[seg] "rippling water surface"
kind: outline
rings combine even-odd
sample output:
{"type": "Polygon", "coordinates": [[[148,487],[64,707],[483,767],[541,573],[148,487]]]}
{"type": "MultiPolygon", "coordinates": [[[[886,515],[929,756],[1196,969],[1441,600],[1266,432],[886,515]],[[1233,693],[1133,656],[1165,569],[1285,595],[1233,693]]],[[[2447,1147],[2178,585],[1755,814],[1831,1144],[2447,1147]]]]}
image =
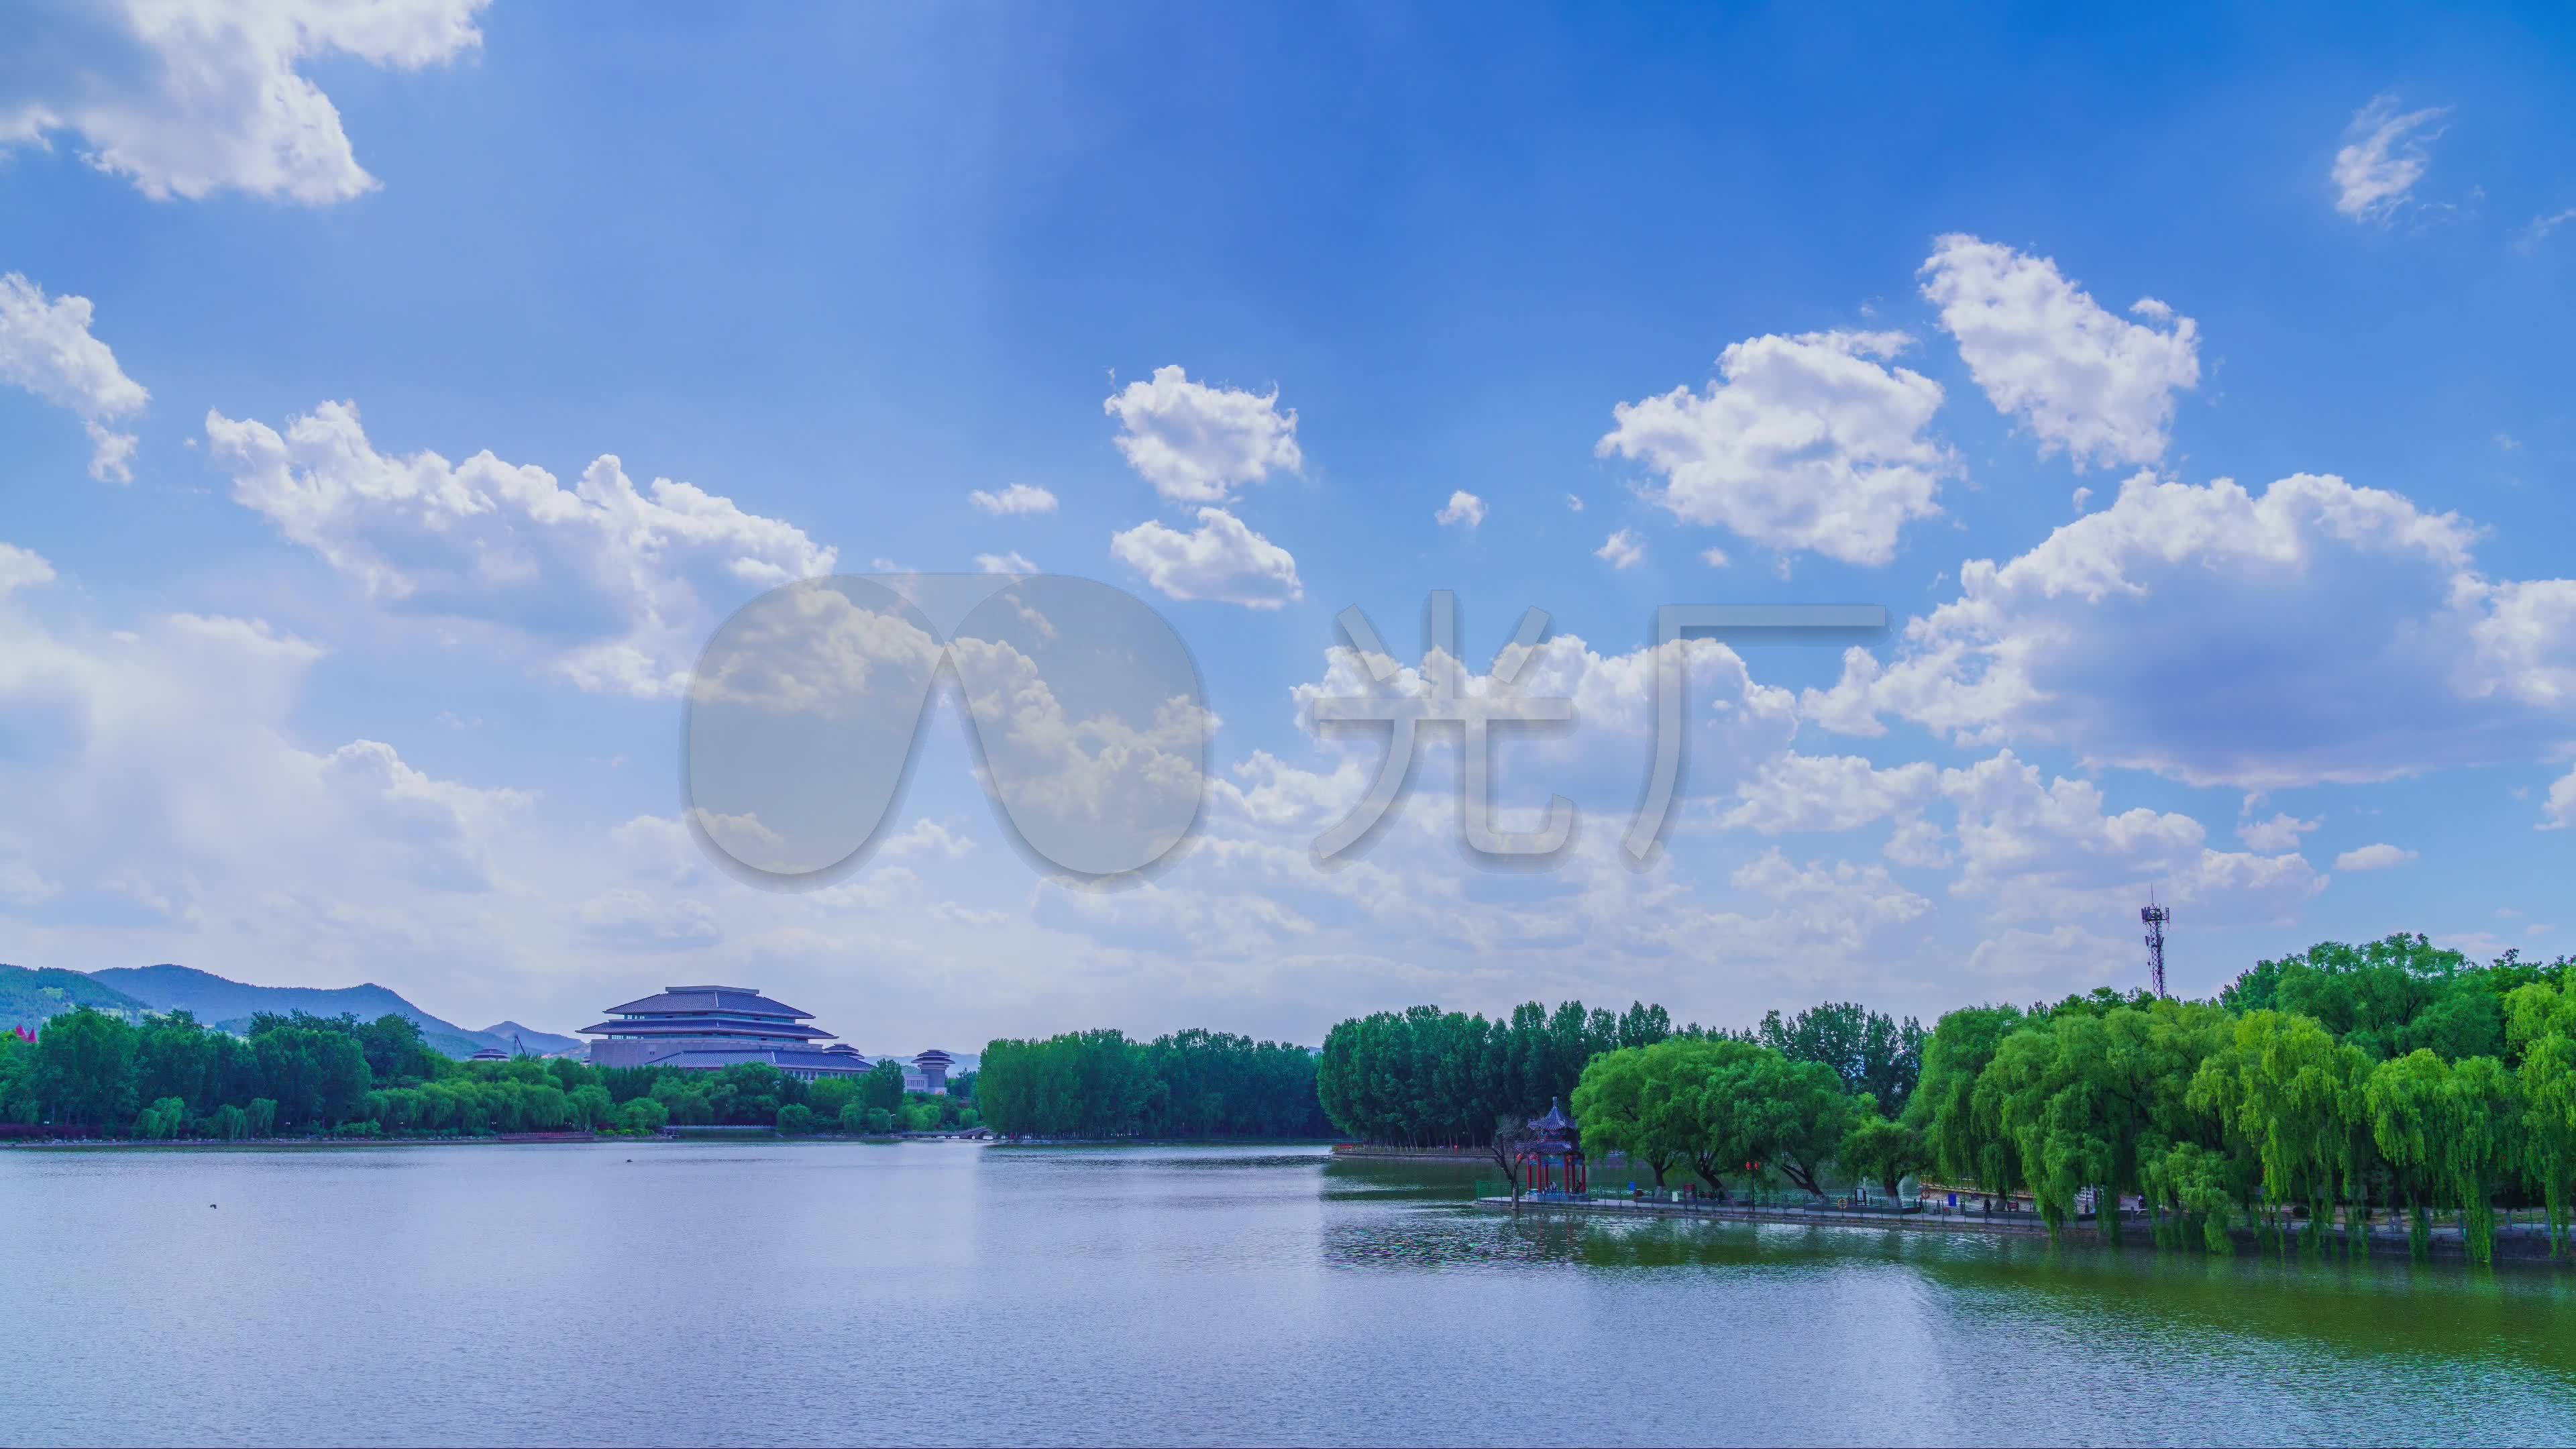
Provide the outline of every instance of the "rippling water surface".
{"type": "Polygon", "coordinates": [[[0,1440],[29,1443],[776,1443],[2551,1442],[2576,1441],[2576,1288],[2543,1271],[2275,1264],[1888,1231],[1513,1217],[1470,1210],[1471,1174],[1439,1166],[1326,1161],[1320,1149],[651,1144],[185,1152],[0,1152],[0,1274],[11,1367],[0,1378],[0,1440]]]}

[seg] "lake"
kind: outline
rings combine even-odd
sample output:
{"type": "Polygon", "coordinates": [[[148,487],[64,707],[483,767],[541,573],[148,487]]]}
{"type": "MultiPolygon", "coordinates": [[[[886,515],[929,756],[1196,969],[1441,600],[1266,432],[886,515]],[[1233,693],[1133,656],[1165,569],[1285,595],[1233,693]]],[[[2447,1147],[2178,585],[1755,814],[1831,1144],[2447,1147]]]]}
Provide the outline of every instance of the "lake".
{"type": "Polygon", "coordinates": [[[2576,1440],[2576,1288],[2547,1271],[2309,1265],[2081,1248],[1990,1236],[1495,1214],[1466,1207],[1475,1176],[1443,1165],[1328,1160],[1320,1147],[1061,1148],[778,1143],[0,1153],[0,1283],[10,1328],[0,1438],[13,1443],[920,1443],[2517,1442],[2576,1440]]]}

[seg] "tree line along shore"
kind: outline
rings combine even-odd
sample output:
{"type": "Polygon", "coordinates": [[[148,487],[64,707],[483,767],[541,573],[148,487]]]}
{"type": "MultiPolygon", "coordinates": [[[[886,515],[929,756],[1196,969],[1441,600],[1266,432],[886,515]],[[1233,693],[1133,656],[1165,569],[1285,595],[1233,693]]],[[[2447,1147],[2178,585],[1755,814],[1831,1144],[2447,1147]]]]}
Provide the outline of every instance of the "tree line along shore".
{"type": "Polygon", "coordinates": [[[132,1022],[82,1007],[51,1017],[32,1041],[0,1032],[0,1129],[18,1136],[69,1135],[169,1141],[298,1138],[472,1137],[569,1131],[644,1136],[672,1125],[764,1126],[793,1136],[825,1132],[871,1135],[977,1127],[973,1073],[951,1080],[948,1095],[907,1092],[901,1064],[881,1061],[871,1073],[806,1082],[757,1062],[713,1071],[598,1067],[565,1057],[457,1062],[428,1046],[417,1023],[394,1013],[363,1022],[351,1016],[255,1015],[242,1035],[209,1028],[181,1010],[132,1022]]]}
{"type": "MultiPolygon", "coordinates": [[[[2089,1201],[2138,1203],[2155,1244],[2230,1253],[2242,1230],[2283,1247],[2366,1249],[2373,1214],[2399,1215],[2414,1256],[2427,1255],[2437,1216],[2455,1225],[2473,1262],[2492,1262],[2498,1209],[2540,1208],[2552,1257],[2568,1253],[2576,1170],[2576,957],[2528,964],[2513,951],[2483,966],[2413,935],[2354,946],[2333,942],[2249,969],[2209,1002],[2098,990],[2050,1004],[1970,1006],[1944,1014],[1929,1031],[1842,1003],[1750,1029],[1659,1031],[1652,1012],[1521,1011],[1505,1022],[1422,1008],[1342,1023],[1320,1065],[1323,1100],[1338,1125],[1370,1141],[1484,1145],[1515,1191],[1527,1120],[1562,1092],[1588,1152],[1620,1151],[1656,1179],[1686,1172],[1714,1195],[1778,1185],[1821,1199],[1829,1174],[1879,1184],[1894,1198],[1903,1179],[1929,1173],[1977,1194],[2025,1196],[2053,1235],[2089,1201]]],[[[2102,1234],[2117,1240],[2121,1213],[2100,1215],[2102,1234]]]]}
{"type": "Polygon", "coordinates": [[[2333,1228],[2397,1213],[2420,1255],[2438,1218],[2457,1227],[2473,1260],[2490,1260],[2498,1209],[2541,1209],[2553,1255],[2569,1248],[2576,1174],[2576,960],[2475,962],[2416,934],[2354,946],[2331,942],[2248,969],[2210,1001],[2178,1001],[2101,989],[2045,1004],[1964,1006],[1923,1025],[1837,1002],[1734,1030],[1672,1023],[1664,1008],[1637,1002],[1624,1012],[1526,1003],[1497,1018],[1421,1006],[1340,1021],[1318,1050],[1199,1029],[1141,1042],[1111,1029],[994,1042],[947,1096],[904,1093],[900,1070],[806,1083],[754,1064],[712,1072],[598,1069],[568,1058],[461,1064],[428,1049],[408,1020],[260,1016],[238,1037],[174,1013],[135,1024],[91,1010],[55,1016],[33,1042],[0,1035],[0,1118],[23,1133],[49,1122],[142,1139],[485,1134],[561,1130],[647,1134],[672,1123],[766,1126],[791,1134],[983,1127],[1001,1136],[1090,1140],[1341,1137],[1357,1143],[1482,1150],[1516,1187],[1519,1134],[1554,1101],[1570,1106],[1587,1153],[1618,1152],[1662,1185],[1683,1173],[1714,1194],[1779,1189],[1822,1197],[1830,1181],[1873,1181],[1893,1197],[1908,1177],[2027,1200],[2052,1232],[2094,1200],[2142,1204],[2155,1243],[2223,1252],[2248,1228],[2321,1251],[2333,1228]]]}

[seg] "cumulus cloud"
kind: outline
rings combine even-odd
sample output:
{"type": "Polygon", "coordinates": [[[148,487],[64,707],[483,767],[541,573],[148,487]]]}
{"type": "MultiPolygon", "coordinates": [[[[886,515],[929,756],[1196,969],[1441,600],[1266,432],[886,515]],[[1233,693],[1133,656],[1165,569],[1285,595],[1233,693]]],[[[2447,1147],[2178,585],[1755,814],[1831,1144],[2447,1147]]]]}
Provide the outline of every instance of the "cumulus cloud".
{"type": "Polygon", "coordinates": [[[129,177],[147,196],[200,198],[225,188],[315,205],[346,201],[379,185],[359,164],[333,103],[301,72],[308,63],[346,55],[376,66],[415,70],[449,61],[481,44],[473,19],[488,0],[260,0],[256,3],[159,3],[155,0],[104,0],[102,4],[24,7],[13,17],[21,63],[0,68],[0,144],[47,144],[56,132],[78,137],[84,157],[101,170],[129,177]]]}
{"type": "Polygon", "coordinates": [[[100,481],[131,482],[130,462],[137,445],[136,435],[114,431],[107,425],[144,410],[149,393],[123,373],[109,346],[92,335],[93,306],[86,297],[51,297],[21,274],[0,275],[0,379],[80,417],[94,447],[89,474],[100,481]]]}
{"type": "Polygon", "coordinates": [[[2240,824],[2237,830],[2238,837],[2248,849],[2260,852],[2273,853],[2295,850],[2299,847],[2299,836],[2319,828],[2319,821],[2298,819],[2283,812],[2265,821],[2240,824]]]}
{"type": "Polygon", "coordinates": [[[1911,341],[1901,332],[1836,332],[1753,338],[1730,345],[1718,360],[1718,376],[1701,395],[1686,388],[1613,408],[1617,426],[1600,440],[1595,452],[1638,460],[1666,481],[1651,496],[1687,523],[1723,525],[1749,540],[1781,550],[1805,550],[1859,565],[1889,562],[1904,522],[1935,515],[1938,481],[1959,471],[1950,451],[1926,432],[1943,399],[1940,387],[1918,373],[1873,360],[1893,357],[1911,341]]]}
{"type": "Polygon", "coordinates": [[[1942,236],[1923,268],[1925,297],[1940,307],[1940,326],[1955,338],[1973,376],[1993,405],[2037,436],[2043,456],[2063,449],[2077,468],[2154,463],[2166,449],[2176,392],[2194,388],[2199,378],[2196,323],[2150,297],[2133,304],[2134,323],[2109,312],[2059,271],[2054,261],[1962,234],[1942,236]]]}
{"type": "Polygon", "coordinates": [[[1132,383],[1105,401],[1103,410],[1120,421],[1121,433],[1114,441],[1131,466],[1169,500],[1184,503],[1224,504],[1235,487],[1261,480],[1275,470],[1298,472],[1304,464],[1296,440],[1297,414],[1279,409],[1276,389],[1265,395],[1189,381],[1182,367],[1158,367],[1150,381],[1132,383]]]}
{"type": "Polygon", "coordinates": [[[653,698],[677,694],[711,623],[710,596],[745,592],[831,572],[837,555],[788,523],[750,513],[692,485],[659,478],[640,493],[613,454],[595,459],[570,491],[540,467],[504,463],[486,450],[456,465],[427,450],[403,458],[380,453],[367,439],[354,404],[333,401],[291,421],[284,432],[210,411],[206,425],[212,459],[232,476],[233,496],[392,610],[506,632],[542,654],[548,667],[586,690],[653,698]]]}
{"type": "Polygon", "coordinates": [[[1877,735],[1891,713],[1966,746],[2027,741],[2070,747],[2088,764],[2149,769],[2196,784],[2262,789],[2327,782],[2366,783],[2463,763],[2531,760],[2565,735],[2565,709],[2576,696],[2576,582],[2492,581],[2474,567],[2475,529],[2456,515],[2427,513],[2402,496],[2327,476],[2293,475],[2254,495],[2229,479],[2196,486],[2137,476],[2110,507],[2062,525],[2029,552],[2000,565],[1977,559],[1962,567],[1960,597],[1908,622],[1892,662],[1852,649],[1836,686],[1801,697],[1805,716],[1838,733],[1877,735]]]}
{"type": "Polygon", "coordinates": [[[2346,128],[2346,143],[2338,150],[2331,168],[2338,212],[2358,222],[2385,225],[2406,205],[2409,195],[2429,168],[2429,144],[2442,134],[2437,122],[2449,113],[2447,108],[2430,108],[2401,113],[2394,95],[2380,95],[2356,113],[2346,128]]]}
{"type": "Polygon", "coordinates": [[[972,838],[951,831],[937,822],[926,817],[918,819],[906,830],[887,839],[880,847],[880,855],[891,860],[913,855],[927,855],[953,860],[962,858],[975,847],[972,838]]]}
{"type": "Polygon", "coordinates": [[[1611,564],[1614,569],[1625,570],[1636,566],[1643,560],[1644,552],[1643,545],[1632,530],[1623,528],[1612,533],[1601,547],[1593,551],[1595,556],[1611,564]]]}
{"type": "Polygon", "coordinates": [[[405,952],[440,923],[475,919],[501,886],[493,849],[534,804],[530,793],[436,778],[404,760],[391,744],[365,738],[317,751],[294,742],[285,730],[321,648],[255,621],[188,614],[159,615],[104,637],[57,632],[13,607],[0,598],[0,735],[13,743],[0,765],[0,876],[43,885],[15,893],[36,915],[12,924],[13,935],[32,942],[63,930],[161,928],[277,935],[292,921],[315,939],[405,952]]]}
{"type": "Polygon", "coordinates": [[[2300,855],[2221,852],[2207,848],[2205,828],[2186,815],[2135,808],[2112,814],[2098,785],[2060,776],[2043,784],[2040,769],[2007,751],[1968,767],[1941,771],[1940,792],[1956,809],[1961,872],[1952,893],[1991,901],[1996,921],[2097,919],[2131,910],[2150,889],[2173,903],[2196,906],[2195,916],[2218,923],[2283,922],[2326,883],[2300,855]]]}
{"type": "Polygon", "coordinates": [[[1738,786],[1739,803],[1719,817],[1723,827],[1751,829],[1764,834],[1855,829],[1878,820],[1918,811],[1940,793],[1939,771],[1929,763],[1915,762],[1882,771],[1861,757],[1788,754],[1769,761],[1758,776],[1738,786]]]}
{"type": "Polygon", "coordinates": [[[2385,843],[2376,843],[2339,854],[2335,862],[2335,870],[2358,872],[2384,870],[2412,862],[2418,858],[2417,852],[2385,843]]]}
{"type": "Polygon", "coordinates": [[[1481,524],[1488,512],[1484,501],[1476,495],[1461,490],[1453,492],[1448,501],[1435,515],[1436,521],[1445,526],[1462,526],[1472,530],[1481,524]]]}
{"type": "MultiPolygon", "coordinates": [[[[2554,782],[2543,806],[2544,820],[2535,828],[2543,830],[2553,830],[2576,826],[2576,770],[2572,770],[2568,775],[2554,782]]],[[[0,581],[5,581],[5,561],[0,561],[0,581]]]]}
{"type": "Polygon", "coordinates": [[[33,552],[0,542],[0,597],[4,597],[14,590],[44,585],[53,581],[57,576],[49,562],[33,552]]]}
{"type": "Polygon", "coordinates": [[[974,490],[968,495],[971,504],[984,513],[995,516],[1048,513],[1056,511],[1059,505],[1057,497],[1049,489],[1025,483],[1014,483],[997,493],[984,490],[974,490]]]}
{"type": "Polygon", "coordinates": [[[1222,508],[1199,509],[1199,528],[1185,534],[1150,520],[1112,537],[1111,554],[1142,574],[1153,587],[1173,599],[1232,603],[1259,610],[1274,610],[1304,597],[1292,554],[1255,532],[1222,508]]]}

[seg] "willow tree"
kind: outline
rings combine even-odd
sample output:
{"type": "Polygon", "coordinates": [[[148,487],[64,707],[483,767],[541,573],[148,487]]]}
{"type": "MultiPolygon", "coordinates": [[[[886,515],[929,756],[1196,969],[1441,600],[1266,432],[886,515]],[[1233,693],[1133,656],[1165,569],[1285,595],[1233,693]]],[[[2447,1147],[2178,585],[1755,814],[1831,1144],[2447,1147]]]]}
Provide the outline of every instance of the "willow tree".
{"type": "Polygon", "coordinates": [[[2459,1061],[2453,1068],[2444,1101],[2446,1128],[2439,1159],[2463,1210],[2464,1235],[2472,1262],[2491,1263],[2494,1245],[2492,1198],[2516,1165],[2521,1109],[2513,1078],[2496,1058],[2480,1056],[2459,1061]]]}
{"type": "Polygon", "coordinates": [[[1993,1119],[1991,1109],[1980,1109],[1975,1096],[1978,1080],[2003,1040],[2029,1020],[2014,1006],[1989,1006],[1958,1009],[1941,1016],[1923,1047],[1921,1079],[1907,1103],[1905,1117],[1922,1131],[1934,1168],[1956,1183],[2004,1193],[2019,1185],[2011,1146],[1993,1119]]]}
{"type": "Polygon", "coordinates": [[[2141,1153],[2195,1137],[2204,1128],[2186,1104],[2187,1089],[2201,1063],[2226,1043],[2227,1018],[2214,1006],[2156,1001],[2149,1004],[2063,1010],[2005,1036],[1979,1078],[1971,1100],[2010,1145],[2015,1167],[2054,1234],[2075,1210],[2079,1193],[2090,1186],[2105,1209],[2098,1218],[2106,1239],[2118,1240],[2118,1196],[2131,1190],[2145,1195],[2141,1153]]]}
{"type": "Polygon", "coordinates": [[[1866,1104],[1840,1146],[1838,1158],[1849,1171],[1881,1185],[1890,1199],[1897,1198],[1902,1180],[1930,1165],[1929,1149],[1922,1132],[1909,1122],[1879,1115],[1873,1098],[1862,1096],[1855,1105],[1866,1104]]]}
{"type": "Polygon", "coordinates": [[[2523,1104],[2521,1166],[2540,1187],[2546,1207],[2551,1255],[2561,1256],[2568,1237],[2571,1182],[2576,1182],[2576,1040],[2554,1034],[2523,1043],[2521,1064],[2516,1070],[2516,1085],[2523,1104]]]}
{"type": "Polygon", "coordinates": [[[2228,1048],[2203,1060],[2187,1095],[2191,1107],[2214,1114],[2254,1152],[2266,1196],[2278,1204],[2301,1203],[2309,1209],[2309,1250],[2317,1251],[2340,1191],[2360,1195],[2368,1164],[2370,1122],[2362,1091],[2371,1064],[2358,1048],[2340,1044],[2315,1020],[2262,1009],[2237,1020],[2228,1048]]]}
{"type": "Polygon", "coordinates": [[[1624,1048],[1594,1056],[1578,1081],[1571,1104],[1586,1152],[1624,1151],[1632,1163],[1644,1163],[1652,1173],[1657,1190],[1664,1189],[1668,1170],[1685,1155],[1682,1143],[1671,1130],[1669,1052],[1653,1046],[1624,1048]]]}
{"type": "Polygon", "coordinates": [[[2394,1184],[2408,1211],[2410,1255],[2419,1261],[2429,1256],[2431,1206],[2441,1181],[2441,1143],[2446,1127],[2450,1065],[2428,1050],[2420,1050],[2375,1066],[2364,1085],[2364,1101],[2372,1123],[2374,1142],[2391,1171],[2394,1184]]]}

